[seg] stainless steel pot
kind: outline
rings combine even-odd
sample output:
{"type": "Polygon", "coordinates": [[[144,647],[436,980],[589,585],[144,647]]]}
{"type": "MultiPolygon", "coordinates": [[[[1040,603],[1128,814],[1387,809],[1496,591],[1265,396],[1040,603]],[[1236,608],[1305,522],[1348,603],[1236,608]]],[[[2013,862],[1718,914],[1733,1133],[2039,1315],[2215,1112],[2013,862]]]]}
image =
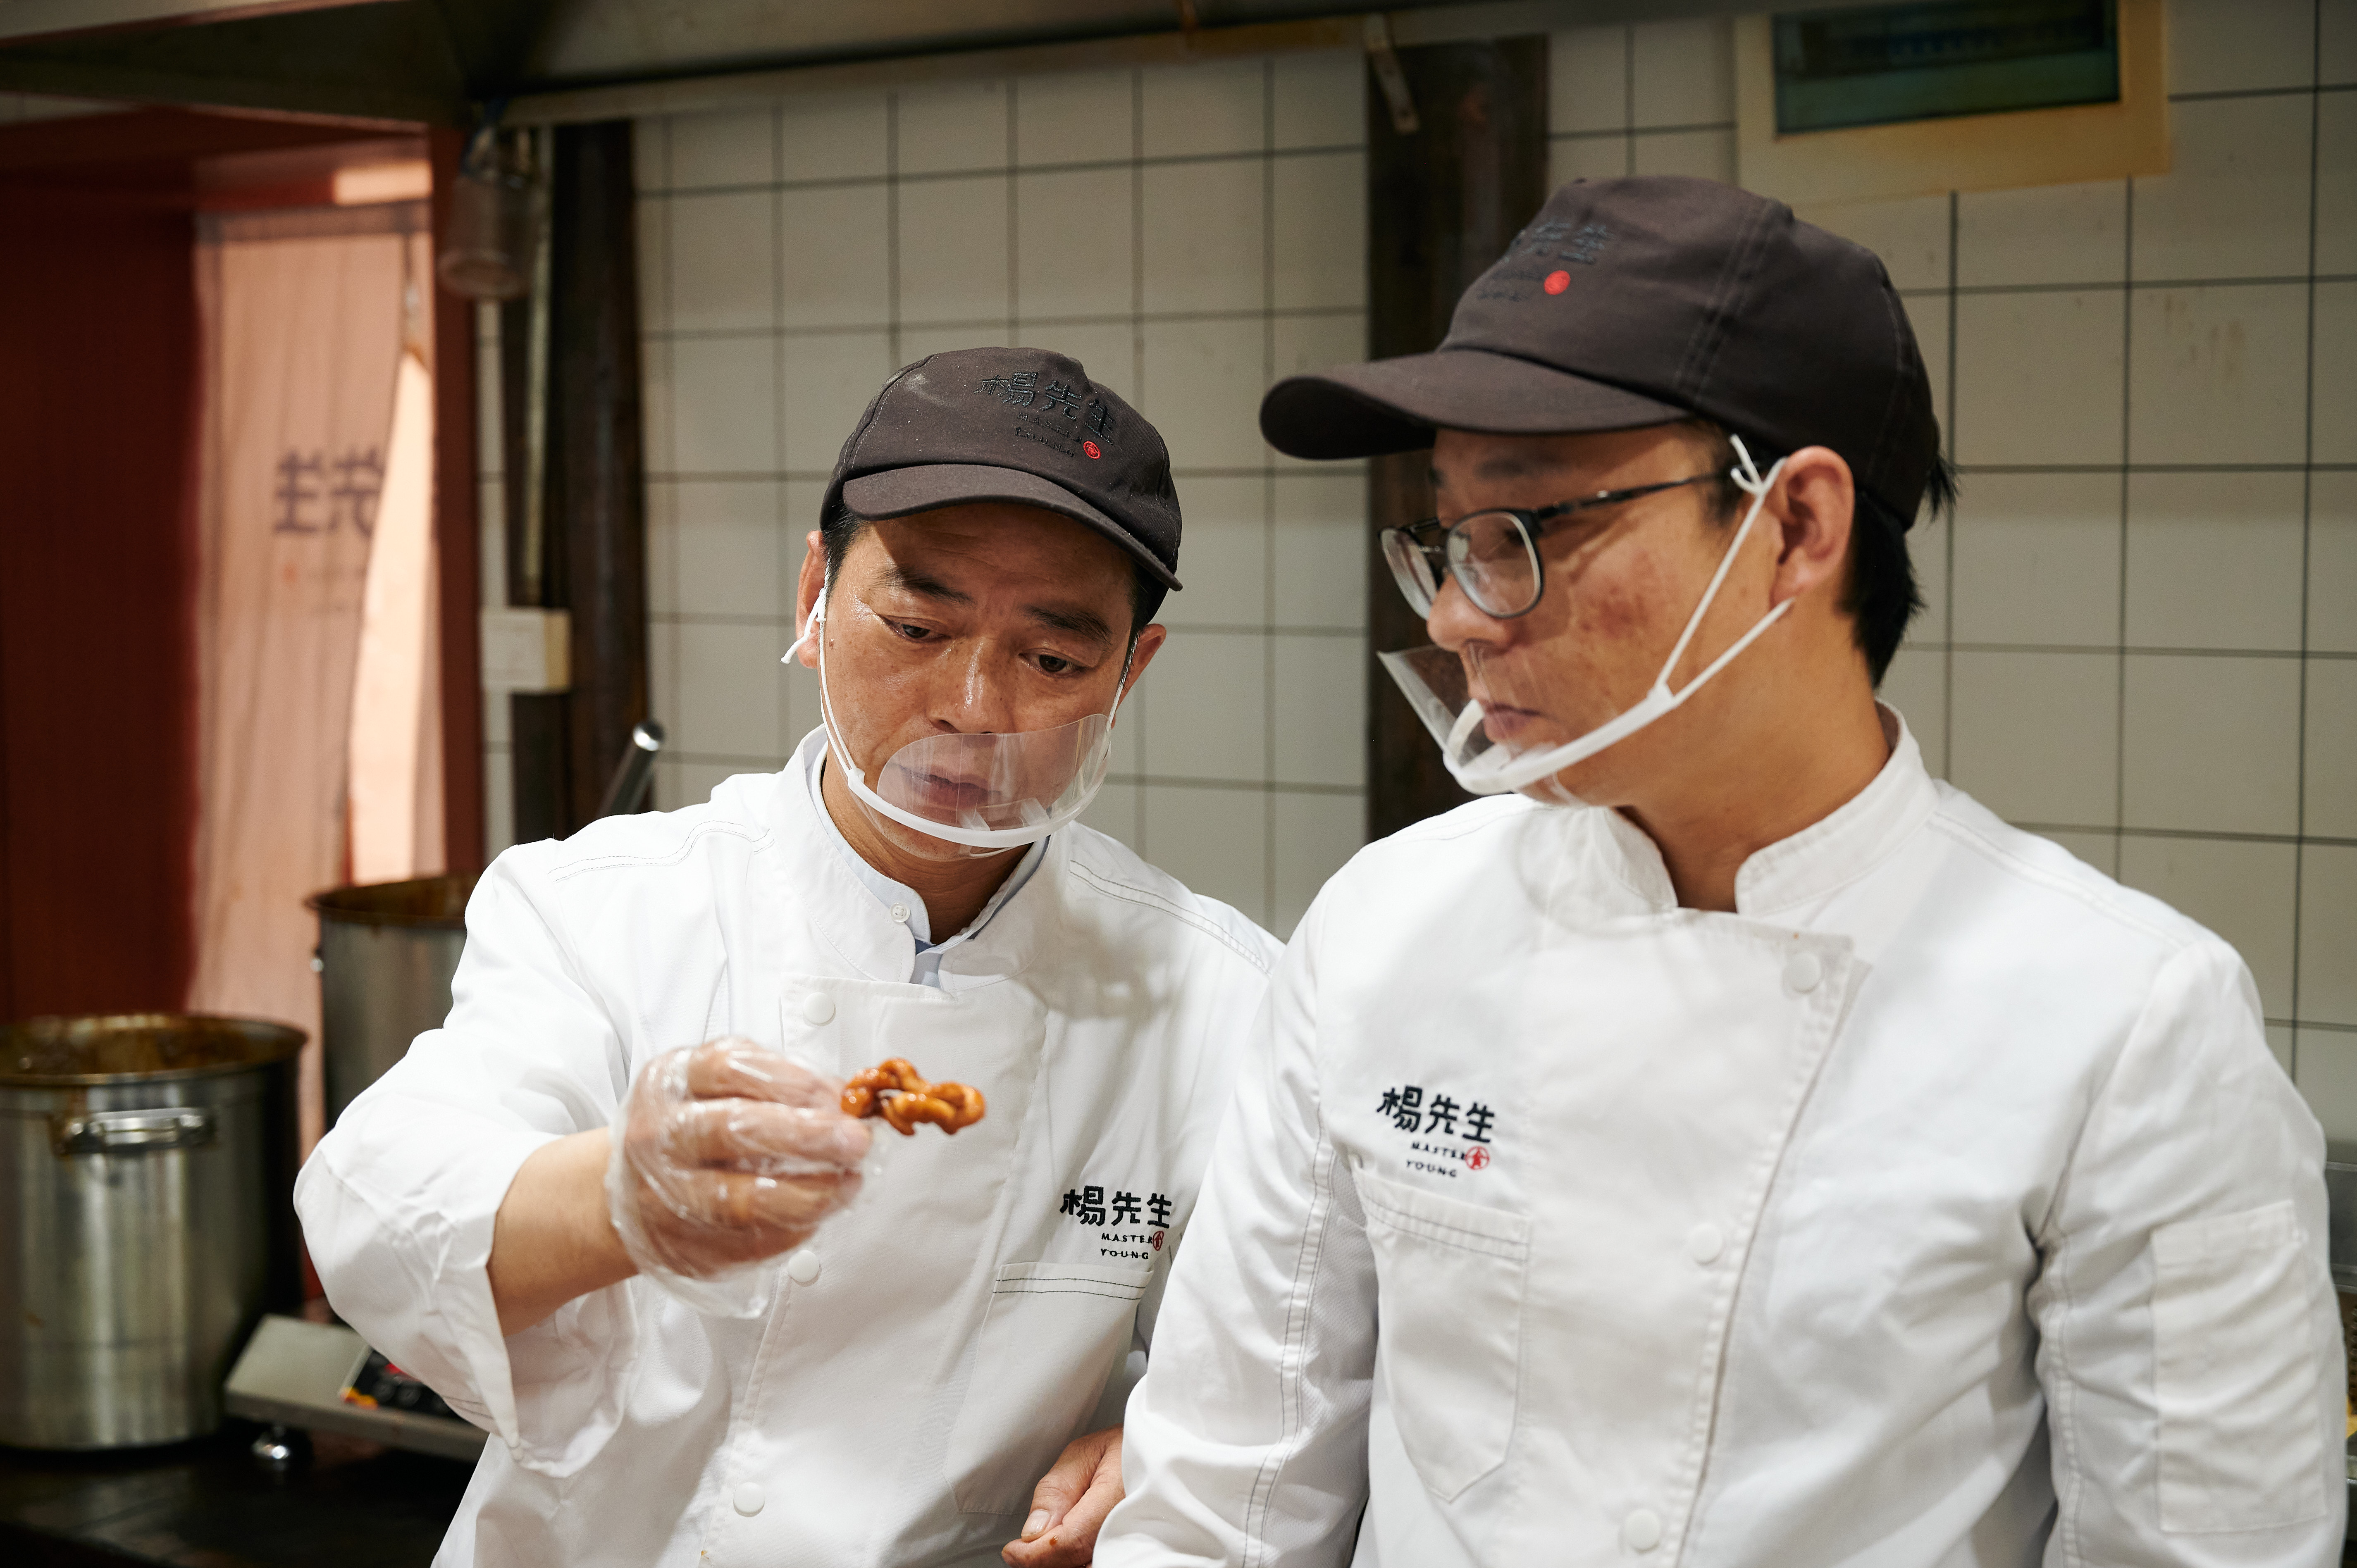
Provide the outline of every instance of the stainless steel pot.
{"type": "Polygon", "coordinates": [[[221,1388],[234,1355],[265,1309],[295,1307],[302,1296],[291,1197],[297,1151],[295,1062],[304,1034],[274,1024],[188,1015],[136,1015],[103,1017],[38,1018],[0,1029],[0,1444],[39,1448],[101,1448],[173,1442],[213,1431],[221,1419],[221,1388]]]}
{"type": "Polygon", "coordinates": [[[440,1026],[450,1010],[452,980],[465,942],[464,909],[477,877],[468,875],[336,888],[306,900],[321,921],[318,954],[322,983],[322,1037],[326,1119],[331,1126],[347,1105],[404,1055],[417,1034],[440,1026]]]}

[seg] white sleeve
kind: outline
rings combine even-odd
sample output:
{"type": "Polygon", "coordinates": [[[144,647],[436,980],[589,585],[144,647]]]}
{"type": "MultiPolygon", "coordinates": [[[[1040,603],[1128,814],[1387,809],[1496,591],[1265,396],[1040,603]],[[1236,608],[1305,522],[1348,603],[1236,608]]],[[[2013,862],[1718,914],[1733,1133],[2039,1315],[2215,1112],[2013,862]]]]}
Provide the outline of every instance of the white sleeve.
{"type": "Polygon", "coordinates": [[[577,1298],[541,1325],[502,1337],[486,1274],[496,1213],[519,1166],[534,1150],[562,1135],[609,1125],[630,1070],[619,1036],[563,940],[529,891],[538,878],[510,854],[487,871],[468,906],[468,941],[453,983],[454,1006],[444,1026],[419,1036],[404,1058],[349,1107],[304,1165],[296,1198],[311,1257],[336,1311],[392,1360],[435,1389],[459,1413],[500,1436],[522,1466],[559,1478],[575,1473],[602,1447],[619,1423],[635,1326],[627,1283],[577,1298]]]}
{"type": "Polygon", "coordinates": [[[1320,1117],[1316,1047],[1316,950],[1322,921],[1314,908],[1277,970],[1156,1326],[1153,1359],[1126,1412],[1124,1467],[1128,1495],[1111,1516],[1095,1551],[1099,1565],[1252,1563],[1300,1568],[1345,1561],[1366,1494],[1366,1425],[1375,1346],[1375,1279],[1356,1191],[1320,1117]]]}
{"type": "Polygon", "coordinates": [[[2345,1387],[2337,1306],[2329,1271],[2321,1132],[2266,1047],[2257,997],[2247,972],[2226,944],[2211,938],[2188,947],[2164,965],[2141,1015],[2095,1095],[2038,1241],[2044,1262],[2028,1300],[2040,1332],[2038,1368],[2048,1402],[2058,1515],[2045,1557],[2049,1566],[2123,1563],[2201,1568],[2339,1563],[2345,1504],[2342,1451],[2345,1387]]]}

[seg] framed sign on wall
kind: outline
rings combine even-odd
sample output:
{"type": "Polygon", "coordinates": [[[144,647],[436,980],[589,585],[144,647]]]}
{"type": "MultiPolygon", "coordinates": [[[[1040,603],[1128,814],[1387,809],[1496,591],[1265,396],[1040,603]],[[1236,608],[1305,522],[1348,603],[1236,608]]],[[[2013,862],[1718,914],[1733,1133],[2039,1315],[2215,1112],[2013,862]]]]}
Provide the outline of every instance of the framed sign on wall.
{"type": "Polygon", "coordinates": [[[2163,0],[1925,0],[1921,3],[1752,16],[1736,22],[1738,169],[1743,186],[1792,201],[1850,200],[2162,174],[2169,165],[2163,0]]]}

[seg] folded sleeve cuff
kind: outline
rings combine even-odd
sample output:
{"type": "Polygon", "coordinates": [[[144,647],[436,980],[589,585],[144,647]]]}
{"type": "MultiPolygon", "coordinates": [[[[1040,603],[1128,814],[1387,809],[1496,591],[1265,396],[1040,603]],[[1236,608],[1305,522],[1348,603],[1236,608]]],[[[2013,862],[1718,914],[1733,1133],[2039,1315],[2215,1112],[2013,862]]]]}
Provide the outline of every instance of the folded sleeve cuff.
{"type": "Polygon", "coordinates": [[[511,1337],[501,1335],[487,1273],[497,1211],[520,1165],[553,1134],[477,1124],[463,1144],[446,1146],[425,1189],[408,1196],[393,1195],[355,1179],[340,1160],[332,1136],[306,1165],[296,1200],[330,1304],[378,1349],[435,1390],[459,1415],[498,1435],[522,1467],[556,1478],[575,1474],[600,1450],[618,1426],[633,1363],[634,1317],[627,1283],[569,1302],[548,1320],[511,1337]]]}

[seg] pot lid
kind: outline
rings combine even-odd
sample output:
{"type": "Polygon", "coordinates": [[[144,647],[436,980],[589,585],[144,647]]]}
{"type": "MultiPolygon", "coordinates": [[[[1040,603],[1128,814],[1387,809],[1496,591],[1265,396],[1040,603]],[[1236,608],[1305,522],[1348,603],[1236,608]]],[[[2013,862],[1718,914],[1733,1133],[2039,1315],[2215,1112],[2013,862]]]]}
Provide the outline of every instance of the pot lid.
{"type": "Polygon", "coordinates": [[[131,1080],[150,1081],[238,1072],[275,1065],[296,1057],[307,1038],[300,1029],[266,1021],[201,1015],[135,1014],[125,1015],[36,1017],[0,1028],[0,1085],[20,1087],[97,1086],[131,1080]]]}
{"type": "Polygon", "coordinates": [[[468,873],[396,882],[340,886],[311,895],[304,902],[324,920],[365,925],[463,929],[466,906],[479,873],[468,873]]]}

